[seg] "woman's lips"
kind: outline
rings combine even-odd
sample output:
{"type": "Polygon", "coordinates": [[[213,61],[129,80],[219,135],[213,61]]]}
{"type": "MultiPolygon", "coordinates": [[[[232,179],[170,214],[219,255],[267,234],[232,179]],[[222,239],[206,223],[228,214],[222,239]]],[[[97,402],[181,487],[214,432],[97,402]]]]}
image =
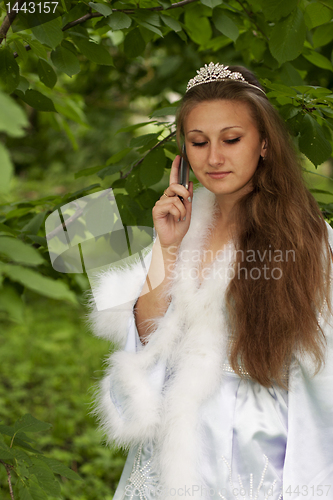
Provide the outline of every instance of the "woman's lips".
{"type": "Polygon", "coordinates": [[[230,173],[232,172],[215,172],[209,173],[208,171],[208,175],[213,178],[216,179],[221,179],[225,177],[230,173]]]}

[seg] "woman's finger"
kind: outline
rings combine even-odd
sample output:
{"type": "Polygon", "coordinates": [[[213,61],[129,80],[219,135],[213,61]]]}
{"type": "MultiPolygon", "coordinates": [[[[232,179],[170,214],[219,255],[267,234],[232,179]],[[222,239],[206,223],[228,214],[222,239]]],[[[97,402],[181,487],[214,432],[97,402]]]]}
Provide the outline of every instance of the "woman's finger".
{"type": "Polygon", "coordinates": [[[182,156],[178,155],[174,158],[176,159],[173,161],[170,174],[169,185],[176,183],[178,183],[178,174],[180,165],[181,157],[182,156]]]}

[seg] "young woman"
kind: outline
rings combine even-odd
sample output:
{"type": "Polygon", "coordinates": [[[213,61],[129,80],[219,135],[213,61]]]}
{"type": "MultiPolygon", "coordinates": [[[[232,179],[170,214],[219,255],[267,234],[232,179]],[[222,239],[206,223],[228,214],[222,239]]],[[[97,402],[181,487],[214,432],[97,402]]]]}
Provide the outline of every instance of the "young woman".
{"type": "Polygon", "coordinates": [[[105,311],[93,312],[91,317],[96,334],[105,336],[120,346],[111,356],[109,372],[102,382],[97,411],[109,440],[130,451],[114,499],[177,499],[186,496],[205,499],[281,499],[333,497],[333,337],[331,307],[331,248],[333,244],[333,231],[323,218],[315,200],[305,186],[299,162],[285,127],[253,74],[244,68],[209,63],[190,81],[177,115],[177,135],[179,146],[185,141],[187,159],[201,186],[193,194],[193,183],[187,189],[178,183],[179,156],[173,161],[168,188],[152,209],[157,238],[145,259],[146,274],[140,261],[120,271],[110,271],[101,276],[95,295],[103,299],[105,311]],[[123,306],[112,309],[120,295],[123,306]]]}

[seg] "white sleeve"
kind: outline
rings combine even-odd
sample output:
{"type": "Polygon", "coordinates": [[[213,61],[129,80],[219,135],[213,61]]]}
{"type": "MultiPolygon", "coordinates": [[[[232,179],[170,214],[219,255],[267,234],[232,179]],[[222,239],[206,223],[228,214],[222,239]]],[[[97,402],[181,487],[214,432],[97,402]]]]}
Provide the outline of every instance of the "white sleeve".
{"type": "Polygon", "coordinates": [[[140,295],[146,279],[152,256],[152,248],[146,255],[131,261],[129,265],[124,265],[120,268],[110,268],[106,271],[93,275],[89,276],[91,286],[90,303],[90,309],[88,320],[93,333],[97,336],[105,338],[115,344],[116,348],[124,349],[125,345],[137,334],[134,322],[134,307],[137,300],[140,295]]]}
{"type": "Polygon", "coordinates": [[[155,425],[159,415],[163,387],[165,379],[165,362],[158,360],[152,364],[147,365],[145,352],[149,345],[142,346],[136,326],[134,312],[134,307],[143,287],[149,267],[152,255],[152,250],[144,258],[144,266],[139,258],[133,265],[120,269],[110,270],[97,277],[91,302],[93,307],[89,315],[90,324],[95,335],[106,338],[114,344],[115,348],[109,359],[109,366],[104,377],[100,383],[100,388],[96,396],[94,413],[98,415],[101,427],[109,441],[126,448],[138,439],[144,439],[155,425]]]}

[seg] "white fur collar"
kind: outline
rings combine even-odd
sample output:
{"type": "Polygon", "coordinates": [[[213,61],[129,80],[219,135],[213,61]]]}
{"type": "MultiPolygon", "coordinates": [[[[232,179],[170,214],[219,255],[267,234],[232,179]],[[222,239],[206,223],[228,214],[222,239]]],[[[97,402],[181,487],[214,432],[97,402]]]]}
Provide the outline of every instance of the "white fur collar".
{"type": "MultiPolygon", "coordinates": [[[[172,300],[166,315],[158,320],[158,326],[145,347],[137,353],[118,351],[111,355],[108,373],[102,384],[97,410],[101,418],[102,426],[111,440],[126,448],[145,440],[154,442],[155,451],[152,464],[160,475],[160,484],[168,488],[176,488],[186,484],[203,484],[199,472],[199,450],[203,450],[198,425],[199,407],[219,389],[223,375],[222,366],[226,356],[226,342],[228,334],[224,317],[222,313],[229,260],[215,261],[210,269],[215,279],[204,280],[200,288],[197,276],[198,259],[190,258],[204,247],[208,235],[214,224],[216,211],[215,195],[202,187],[194,193],[190,228],[183,240],[175,268],[176,277],[170,289],[172,300]],[[167,366],[170,374],[161,392],[161,386],[151,383],[152,374],[157,366],[167,366]],[[122,395],[123,402],[121,416],[110,400],[110,378],[122,395]]],[[[132,315],[133,306],[140,292],[145,278],[140,261],[136,265],[121,271],[111,271],[100,276],[99,285],[94,291],[94,296],[103,310],[93,312],[90,317],[96,334],[107,337],[124,347],[126,339],[127,327],[132,315]],[[114,299],[120,297],[123,301],[130,288],[132,294],[128,303],[113,311],[109,309],[114,299]]]]}

